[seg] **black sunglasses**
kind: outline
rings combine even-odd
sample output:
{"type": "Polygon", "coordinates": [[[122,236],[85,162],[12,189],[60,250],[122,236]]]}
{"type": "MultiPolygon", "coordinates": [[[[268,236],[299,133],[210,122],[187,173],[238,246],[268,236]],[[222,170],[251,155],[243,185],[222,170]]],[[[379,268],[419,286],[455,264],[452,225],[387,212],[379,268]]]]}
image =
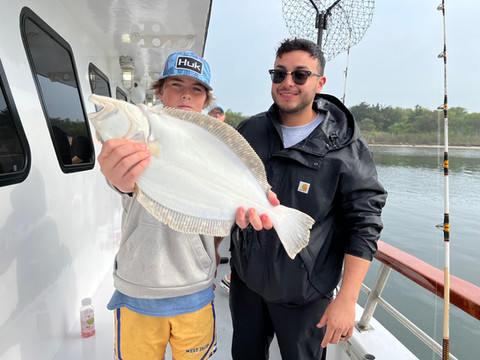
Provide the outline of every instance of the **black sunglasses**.
{"type": "Polygon", "coordinates": [[[291,74],[293,82],[297,85],[302,85],[306,83],[310,75],[313,75],[321,77],[322,75],[306,70],[296,70],[289,72],[282,70],[274,69],[270,69],[269,72],[271,76],[272,83],[278,84],[282,83],[286,79],[287,74],[291,74]]]}

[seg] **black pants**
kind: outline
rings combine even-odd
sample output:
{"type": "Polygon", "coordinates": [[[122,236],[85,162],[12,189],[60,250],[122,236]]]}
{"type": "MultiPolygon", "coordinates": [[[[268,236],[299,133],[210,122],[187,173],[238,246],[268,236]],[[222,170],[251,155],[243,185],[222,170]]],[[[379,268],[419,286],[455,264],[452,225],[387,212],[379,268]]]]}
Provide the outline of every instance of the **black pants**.
{"type": "Polygon", "coordinates": [[[325,297],[316,302],[300,306],[292,306],[267,302],[255,292],[249,289],[243,281],[239,278],[234,269],[232,269],[229,300],[233,326],[232,356],[233,360],[264,360],[269,359],[269,347],[275,333],[283,360],[325,360],[327,351],[320,346],[325,332],[325,327],[321,329],[316,327],[331,299],[325,297]]]}

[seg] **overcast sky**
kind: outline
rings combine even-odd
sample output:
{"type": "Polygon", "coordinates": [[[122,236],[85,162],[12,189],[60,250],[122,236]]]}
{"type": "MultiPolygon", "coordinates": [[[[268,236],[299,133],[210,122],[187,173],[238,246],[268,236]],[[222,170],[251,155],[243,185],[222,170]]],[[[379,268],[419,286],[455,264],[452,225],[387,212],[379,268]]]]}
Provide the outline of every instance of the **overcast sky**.
{"type": "MultiPolygon", "coordinates": [[[[436,57],[443,51],[443,22],[442,12],[436,9],[442,0],[376,0],[372,23],[361,41],[350,49],[345,104],[351,106],[363,102],[387,106],[412,108],[418,105],[432,110],[443,104],[444,89],[443,60],[436,57]]],[[[214,0],[204,56],[212,67],[212,84],[219,103],[228,109],[250,115],[266,110],[272,103],[270,92],[271,83],[267,70],[273,66],[275,51],[281,41],[290,36],[283,17],[281,0],[214,0]]],[[[480,2],[476,0],[446,0],[447,65],[447,90],[449,107],[460,106],[471,112],[480,112],[480,28],[478,24],[480,16],[480,2]]],[[[340,53],[326,65],[325,74],[328,80],[322,92],[333,94],[341,99],[344,93],[347,53],[340,53]]]]}

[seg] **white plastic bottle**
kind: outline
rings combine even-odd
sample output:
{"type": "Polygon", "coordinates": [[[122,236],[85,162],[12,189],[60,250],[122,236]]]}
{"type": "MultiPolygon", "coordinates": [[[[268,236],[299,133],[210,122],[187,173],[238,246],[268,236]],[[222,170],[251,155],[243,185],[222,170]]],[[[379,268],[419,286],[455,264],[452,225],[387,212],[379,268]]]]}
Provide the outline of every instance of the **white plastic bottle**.
{"type": "Polygon", "coordinates": [[[94,335],[95,333],[94,310],[94,308],[91,302],[91,298],[83,298],[82,301],[82,305],[80,309],[81,336],[84,338],[87,338],[94,335]]]}

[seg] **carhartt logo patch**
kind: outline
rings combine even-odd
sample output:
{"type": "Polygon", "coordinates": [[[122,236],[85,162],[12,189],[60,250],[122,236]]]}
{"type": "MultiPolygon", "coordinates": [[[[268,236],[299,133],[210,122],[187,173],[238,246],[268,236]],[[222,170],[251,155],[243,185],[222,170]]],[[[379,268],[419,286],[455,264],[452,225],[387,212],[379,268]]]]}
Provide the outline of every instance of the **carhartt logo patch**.
{"type": "Polygon", "coordinates": [[[307,194],[308,194],[310,186],[310,184],[302,181],[300,181],[299,184],[297,191],[307,194]]]}
{"type": "Polygon", "coordinates": [[[192,57],[184,56],[179,56],[176,63],[175,67],[178,69],[184,69],[192,71],[197,73],[201,75],[203,71],[203,63],[200,61],[192,57]]]}

